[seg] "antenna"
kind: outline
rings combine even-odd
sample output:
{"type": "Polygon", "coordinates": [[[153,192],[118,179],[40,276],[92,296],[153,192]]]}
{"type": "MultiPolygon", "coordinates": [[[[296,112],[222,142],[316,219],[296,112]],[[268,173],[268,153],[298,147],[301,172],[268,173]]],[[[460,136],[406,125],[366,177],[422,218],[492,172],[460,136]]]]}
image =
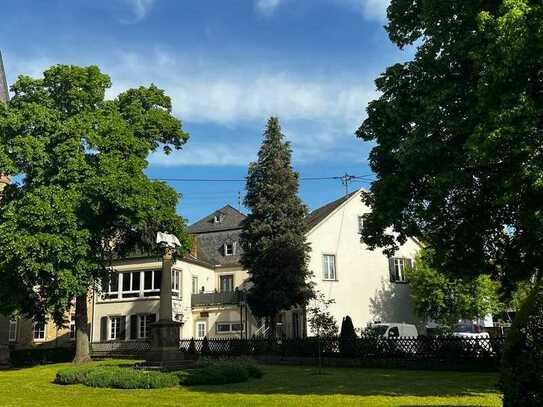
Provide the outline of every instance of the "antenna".
{"type": "Polygon", "coordinates": [[[352,181],[358,177],[345,173],[343,176],[339,177],[339,178],[344,186],[345,186],[345,195],[348,195],[349,191],[349,186],[352,181]]]}
{"type": "Polygon", "coordinates": [[[241,212],[241,193],[242,192],[238,191],[238,211],[241,212]]]}

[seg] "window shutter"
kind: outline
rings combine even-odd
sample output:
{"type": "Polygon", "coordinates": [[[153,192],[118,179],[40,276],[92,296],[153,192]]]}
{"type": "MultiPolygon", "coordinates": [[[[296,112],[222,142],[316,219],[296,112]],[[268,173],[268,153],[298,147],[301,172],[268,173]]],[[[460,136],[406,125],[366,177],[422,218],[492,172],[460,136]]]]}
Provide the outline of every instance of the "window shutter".
{"type": "Polygon", "coordinates": [[[107,326],[108,328],[108,318],[107,316],[103,316],[101,319],[100,324],[100,340],[103,341],[107,341],[108,337],[107,326]]]}
{"type": "Polygon", "coordinates": [[[138,329],[138,316],[136,315],[131,315],[130,318],[130,339],[137,339],[138,329]]]}
{"type": "Polygon", "coordinates": [[[237,249],[237,242],[233,242],[233,247],[232,251],[233,255],[236,255],[237,249]]]}
{"type": "Polygon", "coordinates": [[[125,340],[126,338],[126,316],[122,316],[121,318],[120,316],[120,332],[119,339],[121,340],[125,340]]]}
{"type": "Polygon", "coordinates": [[[395,264],[394,264],[395,262],[393,257],[391,257],[387,260],[389,260],[389,272],[390,282],[394,282],[396,281],[395,264]]]}

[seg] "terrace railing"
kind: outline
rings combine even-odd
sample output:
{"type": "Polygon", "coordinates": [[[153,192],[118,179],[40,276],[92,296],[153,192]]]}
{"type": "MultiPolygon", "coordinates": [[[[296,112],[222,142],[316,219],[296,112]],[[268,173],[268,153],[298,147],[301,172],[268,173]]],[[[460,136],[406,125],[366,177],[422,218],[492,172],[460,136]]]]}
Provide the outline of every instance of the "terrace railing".
{"type": "Polygon", "coordinates": [[[192,307],[207,306],[222,305],[226,305],[239,304],[240,300],[240,291],[228,291],[226,292],[212,292],[193,294],[191,296],[191,303],[192,307]]]}

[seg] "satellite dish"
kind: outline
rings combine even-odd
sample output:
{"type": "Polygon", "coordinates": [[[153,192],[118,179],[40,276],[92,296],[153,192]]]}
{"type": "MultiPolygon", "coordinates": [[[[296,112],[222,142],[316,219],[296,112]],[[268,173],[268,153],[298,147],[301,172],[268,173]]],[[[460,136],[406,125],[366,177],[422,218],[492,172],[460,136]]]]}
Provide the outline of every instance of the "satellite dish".
{"type": "Polygon", "coordinates": [[[177,237],[175,235],[169,234],[162,232],[158,232],[157,234],[156,243],[162,246],[169,248],[175,248],[181,246],[181,244],[177,237]]]}

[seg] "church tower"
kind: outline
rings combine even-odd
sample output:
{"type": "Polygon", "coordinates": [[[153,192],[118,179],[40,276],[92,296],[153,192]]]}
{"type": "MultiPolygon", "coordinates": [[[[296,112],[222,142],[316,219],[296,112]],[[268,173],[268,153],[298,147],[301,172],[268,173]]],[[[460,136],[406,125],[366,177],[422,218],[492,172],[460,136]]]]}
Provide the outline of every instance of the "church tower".
{"type": "MultiPolygon", "coordinates": [[[[9,96],[7,83],[4,68],[1,51],[0,54],[0,103],[5,103],[7,104],[9,100],[9,96]]],[[[0,194],[6,185],[10,183],[10,178],[0,173],[0,194]]]]}

